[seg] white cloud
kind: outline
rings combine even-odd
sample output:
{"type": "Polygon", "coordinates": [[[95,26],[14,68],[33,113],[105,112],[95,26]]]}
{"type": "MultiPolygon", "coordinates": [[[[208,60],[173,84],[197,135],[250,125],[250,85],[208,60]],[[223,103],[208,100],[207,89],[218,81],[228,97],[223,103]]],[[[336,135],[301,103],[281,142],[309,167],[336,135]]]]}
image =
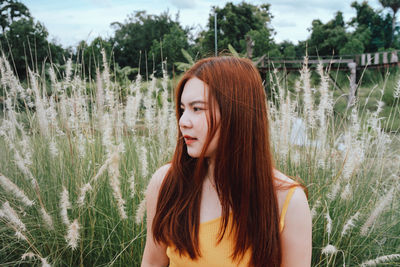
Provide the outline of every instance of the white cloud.
{"type": "Polygon", "coordinates": [[[196,7],[196,1],[192,0],[191,1],[185,0],[170,0],[169,2],[179,9],[192,9],[196,7]]]}
{"type": "MultiPolygon", "coordinates": [[[[124,22],[129,14],[131,14],[136,10],[144,10],[149,14],[159,14],[167,10],[173,19],[179,9],[179,20],[182,26],[195,26],[195,31],[206,27],[208,19],[212,6],[224,7],[228,0],[151,0],[71,0],[65,1],[43,0],[21,0],[30,10],[33,17],[44,23],[52,38],[59,40],[64,45],[75,45],[82,40],[90,41],[99,35],[105,37],[112,36],[113,30],[109,24],[116,21],[124,22]]],[[[270,10],[273,16],[271,24],[277,33],[275,37],[276,41],[290,40],[295,43],[299,40],[305,40],[309,34],[307,30],[311,25],[312,19],[319,19],[325,23],[333,18],[335,13],[339,10],[343,12],[346,21],[355,15],[355,11],[350,5],[354,0],[277,0],[268,0],[271,5],[270,10]]],[[[246,0],[250,3],[258,5],[268,2],[264,0],[246,0]]],[[[375,8],[381,7],[378,0],[370,0],[369,4],[375,8]]],[[[234,4],[239,4],[243,0],[232,0],[234,4]]]]}

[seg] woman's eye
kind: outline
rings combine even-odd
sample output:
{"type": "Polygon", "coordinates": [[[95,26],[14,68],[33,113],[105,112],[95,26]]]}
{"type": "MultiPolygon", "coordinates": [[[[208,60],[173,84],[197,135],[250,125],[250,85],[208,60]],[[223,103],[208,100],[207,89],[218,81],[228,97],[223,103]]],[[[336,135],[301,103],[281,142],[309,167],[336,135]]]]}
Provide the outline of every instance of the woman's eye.
{"type": "Polygon", "coordinates": [[[203,107],[195,107],[192,109],[196,112],[197,111],[203,111],[206,109],[203,107]]]}

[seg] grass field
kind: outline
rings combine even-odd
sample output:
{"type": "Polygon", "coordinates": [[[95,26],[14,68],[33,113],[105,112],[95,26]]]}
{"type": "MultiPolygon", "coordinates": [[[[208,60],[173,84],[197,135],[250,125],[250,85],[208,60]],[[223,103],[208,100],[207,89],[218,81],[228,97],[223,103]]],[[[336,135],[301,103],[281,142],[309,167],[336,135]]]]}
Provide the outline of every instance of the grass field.
{"type": "MultiPolygon", "coordinates": [[[[79,72],[73,72],[71,62],[67,63],[65,74],[53,69],[47,70],[47,83],[39,73],[30,73],[29,85],[23,86],[15,77],[5,58],[0,58],[1,87],[4,91],[3,112],[0,129],[0,266],[14,266],[35,264],[45,266],[139,266],[146,236],[144,203],[145,188],[152,173],[170,159],[174,149],[177,129],[172,99],[172,82],[165,71],[162,79],[151,78],[145,83],[140,76],[125,88],[114,82],[106,61],[98,72],[96,81],[83,81],[79,72]]],[[[332,89],[321,66],[317,72],[319,83],[311,86],[310,71],[304,67],[294,89],[278,82],[271,87],[271,98],[268,102],[271,125],[271,138],[278,169],[285,173],[302,179],[308,190],[309,201],[313,216],[313,247],[312,266],[393,266],[400,263],[400,142],[398,128],[400,117],[397,77],[389,76],[391,82],[373,89],[360,88],[358,102],[347,110],[336,111],[342,100],[332,89]],[[383,108],[382,97],[392,91],[392,106],[383,108]],[[363,95],[368,91],[372,94],[369,100],[363,95]]]]}

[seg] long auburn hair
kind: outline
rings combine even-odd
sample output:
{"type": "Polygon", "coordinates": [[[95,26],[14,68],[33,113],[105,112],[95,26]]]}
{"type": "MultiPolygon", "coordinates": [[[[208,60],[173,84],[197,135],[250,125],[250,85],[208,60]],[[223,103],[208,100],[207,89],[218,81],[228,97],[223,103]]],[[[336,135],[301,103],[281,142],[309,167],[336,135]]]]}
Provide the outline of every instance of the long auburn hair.
{"type": "Polygon", "coordinates": [[[160,188],[152,230],[155,241],[174,246],[180,254],[185,254],[194,259],[201,255],[198,237],[200,221],[200,206],[203,182],[209,165],[204,156],[206,150],[217,130],[220,126],[219,138],[215,155],[214,182],[222,207],[222,212],[218,243],[222,239],[228,226],[229,216],[232,211],[232,224],[236,242],[232,256],[233,260],[242,259],[248,249],[252,251],[251,266],[281,266],[281,246],[279,228],[279,213],[273,175],[274,164],[270,146],[269,129],[267,114],[266,96],[259,73],[250,60],[231,57],[212,57],[200,60],[189,70],[184,75],[177,86],[175,92],[176,113],[178,125],[178,136],[177,143],[170,167],[160,188]],[[180,109],[181,97],[186,82],[195,76],[209,87],[208,102],[211,106],[215,99],[220,109],[220,119],[217,126],[215,116],[215,108],[210,107],[208,136],[199,158],[191,158],[188,154],[182,134],[179,129],[179,120],[182,114],[180,109]]]}

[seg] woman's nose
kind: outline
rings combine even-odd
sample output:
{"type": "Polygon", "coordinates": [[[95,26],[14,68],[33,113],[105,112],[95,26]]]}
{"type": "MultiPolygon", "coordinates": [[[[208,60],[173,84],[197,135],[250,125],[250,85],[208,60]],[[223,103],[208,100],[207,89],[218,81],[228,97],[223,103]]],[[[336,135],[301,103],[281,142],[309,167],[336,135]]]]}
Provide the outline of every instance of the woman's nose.
{"type": "Polygon", "coordinates": [[[187,113],[183,112],[183,113],[180,118],[179,121],[179,126],[183,128],[188,128],[192,127],[192,123],[187,113]]]}

